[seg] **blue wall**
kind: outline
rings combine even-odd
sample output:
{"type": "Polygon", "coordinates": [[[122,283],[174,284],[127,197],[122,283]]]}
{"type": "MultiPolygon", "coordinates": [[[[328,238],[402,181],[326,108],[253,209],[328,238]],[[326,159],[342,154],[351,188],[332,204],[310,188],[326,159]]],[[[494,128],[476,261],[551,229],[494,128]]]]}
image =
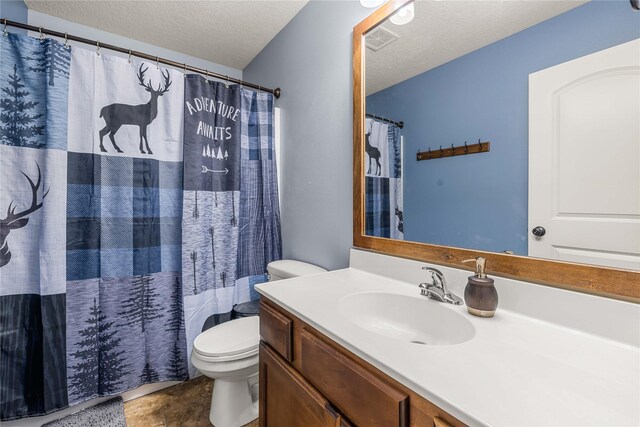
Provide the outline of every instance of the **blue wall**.
{"type": "Polygon", "coordinates": [[[640,37],[640,13],[633,10],[627,0],[591,2],[372,95],[367,98],[367,112],[404,121],[404,233],[407,240],[494,251],[512,250],[519,254],[527,254],[528,168],[528,74],[640,37]],[[416,151],[475,142],[479,139],[491,141],[491,153],[416,162],[416,151]]]}
{"type": "MultiPolygon", "coordinates": [[[[20,0],[0,0],[0,18],[5,18],[14,21],[23,23],[27,23],[28,10],[24,1],[20,0]]],[[[24,30],[8,27],[8,31],[9,31],[21,34],[26,34],[26,31],[24,30]]]]}
{"type": "Polygon", "coordinates": [[[244,70],[245,79],[270,87],[282,86],[283,95],[275,104],[281,108],[281,183],[283,256],[313,263],[329,269],[343,268],[348,265],[352,234],[352,28],[373,11],[361,6],[358,1],[325,1],[311,0],[244,70]]]}

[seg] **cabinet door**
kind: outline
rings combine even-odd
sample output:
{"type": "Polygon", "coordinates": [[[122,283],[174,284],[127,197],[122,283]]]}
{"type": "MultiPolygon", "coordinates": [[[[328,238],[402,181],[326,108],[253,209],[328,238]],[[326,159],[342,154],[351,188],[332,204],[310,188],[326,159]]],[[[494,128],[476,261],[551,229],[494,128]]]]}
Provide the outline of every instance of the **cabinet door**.
{"type": "Polygon", "coordinates": [[[337,408],[359,426],[376,427],[409,427],[409,395],[382,380],[380,376],[374,374],[306,329],[303,329],[301,335],[301,372],[329,399],[334,403],[337,408]]]}
{"type": "Polygon", "coordinates": [[[261,342],[260,352],[260,427],[341,427],[343,421],[340,416],[324,397],[316,390],[297,372],[269,347],[261,342]]]}

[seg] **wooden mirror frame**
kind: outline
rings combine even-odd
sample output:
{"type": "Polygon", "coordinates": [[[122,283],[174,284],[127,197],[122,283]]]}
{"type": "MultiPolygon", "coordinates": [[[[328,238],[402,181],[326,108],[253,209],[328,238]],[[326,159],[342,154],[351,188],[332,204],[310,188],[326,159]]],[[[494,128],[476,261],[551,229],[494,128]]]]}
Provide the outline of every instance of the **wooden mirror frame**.
{"type": "Polygon", "coordinates": [[[353,193],[354,197],[353,220],[353,247],[401,257],[459,268],[470,269],[469,265],[460,263],[462,260],[482,256],[487,258],[488,274],[531,282],[638,303],[640,302],[640,271],[625,270],[589,265],[453,247],[375,237],[365,235],[364,188],[364,133],[366,92],[365,85],[364,36],[384,21],[402,6],[410,2],[406,0],[390,0],[353,28],[353,193]]]}

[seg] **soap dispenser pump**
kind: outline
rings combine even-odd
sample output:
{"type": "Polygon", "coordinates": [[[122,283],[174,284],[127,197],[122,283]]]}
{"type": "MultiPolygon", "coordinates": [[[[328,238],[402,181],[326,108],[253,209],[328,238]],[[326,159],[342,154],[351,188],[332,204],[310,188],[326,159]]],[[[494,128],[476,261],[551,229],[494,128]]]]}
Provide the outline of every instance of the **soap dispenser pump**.
{"type": "Polygon", "coordinates": [[[481,256],[476,258],[463,261],[464,262],[476,262],[476,274],[473,276],[469,276],[468,281],[464,293],[464,299],[469,313],[476,316],[487,318],[493,317],[498,305],[498,296],[497,291],[494,285],[494,280],[488,277],[485,272],[486,263],[486,259],[481,256]]]}

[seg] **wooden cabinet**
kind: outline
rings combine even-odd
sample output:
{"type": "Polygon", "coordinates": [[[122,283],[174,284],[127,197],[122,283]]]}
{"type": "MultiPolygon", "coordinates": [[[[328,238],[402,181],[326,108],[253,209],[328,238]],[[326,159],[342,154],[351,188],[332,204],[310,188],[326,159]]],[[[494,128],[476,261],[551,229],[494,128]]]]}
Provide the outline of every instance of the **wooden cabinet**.
{"type": "Polygon", "coordinates": [[[298,373],[270,348],[263,342],[260,347],[260,426],[307,427],[341,427],[341,416],[323,396],[315,389],[298,373]]]}
{"type": "Polygon", "coordinates": [[[386,383],[334,348],[329,343],[304,328],[301,334],[301,373],[356,424],[366,426],[390,426],[407,427],[408,423],[409,395],[386,383]]]}
{"type": "Polygon", "coordinates": [[[260,427],[306,427],[325,426],[346,427],[350,426],[373,427],[456,427],[465,426],[462,422],[380,371],[264,297],[261,303],[260,392],[260,427]]]}
{"type": "Polygon", "coordinates": [[[261,302],[260,307],[260,335],[263,341],[267,343],[279,354],[288,361],[292,362],[293,352],[292,341],[293,321],[287,316],[281,313],[267,304],[261,302]]]}

